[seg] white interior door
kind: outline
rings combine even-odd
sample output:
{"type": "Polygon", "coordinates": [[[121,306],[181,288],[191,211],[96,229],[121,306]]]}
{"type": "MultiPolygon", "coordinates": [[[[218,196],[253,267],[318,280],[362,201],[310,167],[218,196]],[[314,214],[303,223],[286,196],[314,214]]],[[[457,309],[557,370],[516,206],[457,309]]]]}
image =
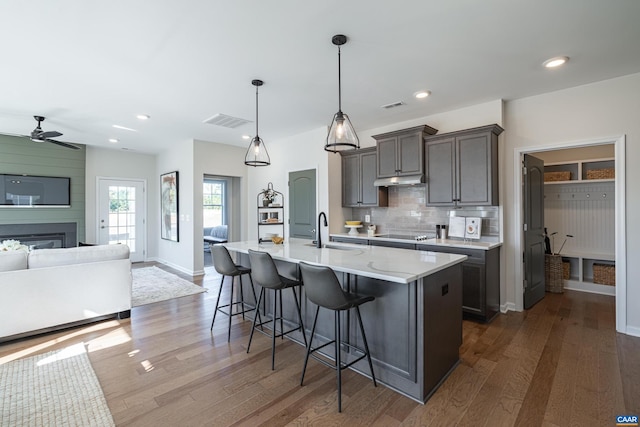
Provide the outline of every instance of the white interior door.
{"type": "Polygon", "coordinates": [[[146,216],[146,210],[144,190],[144,181],[136,180],[121,180],[98,178],[98,226],[97,235],[99,244],[127,244],[130,249],[130,258],[132,262],[139,262],[144,261],[146,244],[145,222],[146,216]]]}

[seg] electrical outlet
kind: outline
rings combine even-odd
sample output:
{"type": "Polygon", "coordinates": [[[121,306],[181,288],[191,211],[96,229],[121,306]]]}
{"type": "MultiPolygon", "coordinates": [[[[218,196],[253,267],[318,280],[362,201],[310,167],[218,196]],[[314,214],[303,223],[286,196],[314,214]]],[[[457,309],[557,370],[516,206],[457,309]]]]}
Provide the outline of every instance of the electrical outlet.
{"type": "Polygon", "coordinates": [[[370,222],[370,215],[365,215],[365,222],[370,222]]]}

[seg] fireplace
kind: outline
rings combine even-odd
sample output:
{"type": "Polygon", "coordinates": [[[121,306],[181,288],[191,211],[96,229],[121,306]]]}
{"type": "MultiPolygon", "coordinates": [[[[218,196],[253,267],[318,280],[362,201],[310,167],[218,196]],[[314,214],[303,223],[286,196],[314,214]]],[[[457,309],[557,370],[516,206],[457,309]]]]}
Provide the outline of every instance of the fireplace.
{"type": "Polygon", "coordinates": [[[74,222],[70,223],[43,223],[21,224],[0,224],[0,241],[10,239],[18,240],[23,244],[36,249],[49,248],[54,248],[73,247],[77,246],[77,223],[74,222]]]}

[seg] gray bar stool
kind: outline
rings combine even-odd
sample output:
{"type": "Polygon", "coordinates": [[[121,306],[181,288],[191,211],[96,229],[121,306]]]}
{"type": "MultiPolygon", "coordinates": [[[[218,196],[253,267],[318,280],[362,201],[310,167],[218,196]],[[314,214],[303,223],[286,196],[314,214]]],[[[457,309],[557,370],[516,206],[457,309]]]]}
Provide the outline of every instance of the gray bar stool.
{"type": "Polygon", "coordinates": [[[221,312],[229,317],[228,336],[228,343],[230,340],[230,336],[232,316],[241,314],[244,321],[246,312],[257,310],[257,300],[253,283],[251,276],[251,269],[244,266],[235,264],[228,251],[223,245],[219,244],[211,246],[211,254],[215,270],[222,275],[222,279],[211,325],[212,331],[217,312],[221,312]],[[251,287],[256,305],[255,307],[248,306],[244,301],[242,278],[245,274],[249,276],[251,287]],[[220,298],[222,291],[225,276],[230,276],[232,279],[231,283],[229,304],[220,305],[220,298]],[[233,302],[233,296],[234,280],[237,275],[240,279],[240,300],[233,302]],[[233,308],[237,305],[241,305],[241,310],[234,313],[233,308]],[[222,309],[229,307],[227,312],[222,309]]]}
{"type": "Polygon", "coordinates": [[[297,295],[295,288],[302,285],[302,281],[290,279],[279,274],[272,258],[269,253],[248,249],[253,278],[257,284],[261,286],[257,306],[259,306],[264,297],[265,289],[270,289],[274,290],[273,307],[273,315],[271,320],[257,322],[258,318],[259,310],[254,318],[247,351],[248,354],[249,352],[254,330],[267,334],[262,329],[263,325],[272,322],[272,370],[275,370],[275,343],[276,337],[282,337],[294,331],[301,330],[304,342],[306,347],[307,342],[297,295]],[[288,288],[292,289],[300,325],[287,331],[284,330],[282,307],[282,290],[288,288]],[[280,333],[275,332],[278,319],[280,322],[280,333]],[[280,316],[277,315],[278,301],[280,306],[280,316]]]}
{"type": "Polygon", "coordinates": [[[373,296],[363,296],[347,292],[343,290],[333,270],[329,267],[312,265],[301,261],[299,264],[307,298],[313,303],[317,305],[312,331],[307,350],[300,384],[302,387],[308,361],[310,356],[324,365],[336,370],[337,374],[338,402],[338,409],[341,413],[341,371],[351,366],[365,357],[367,358],[374,386],[377,386],[369,350],[360,313],[359,306],[367,302],[375,300],[373,296]],[[355,308],[365,351],[341,340],[340,312],[355,308]],[[312,344],[320,307],[334,311],[335,336],[333,340],[312,349],[312,344]],[[334,343],[335,345],[335,365],[320,358],[312,353],[334,343]],[[361,356],[347,364],[341,363],[341,345],[351,348],[362,354],[361,356]]]}

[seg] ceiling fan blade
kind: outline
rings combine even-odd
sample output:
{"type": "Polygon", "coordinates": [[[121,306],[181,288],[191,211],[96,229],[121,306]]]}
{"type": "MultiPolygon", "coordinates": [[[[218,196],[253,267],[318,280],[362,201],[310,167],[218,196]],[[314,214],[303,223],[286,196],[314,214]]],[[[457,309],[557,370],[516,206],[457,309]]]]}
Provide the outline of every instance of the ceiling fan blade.
{"type": "Polygon", "coordinates": [[[40,132],[38,136],[40,139],[44,139],[58,137],[63,135],[62,133],[55,131],[47,131],[45,132],[40,132]]]}
{"type": "Polygon", "coordinates": [[[81,148],[65,142],[48,139],[44,139],[43,141],[51,143],[56,144],[63,147],[77,150],[81,148]]]}

